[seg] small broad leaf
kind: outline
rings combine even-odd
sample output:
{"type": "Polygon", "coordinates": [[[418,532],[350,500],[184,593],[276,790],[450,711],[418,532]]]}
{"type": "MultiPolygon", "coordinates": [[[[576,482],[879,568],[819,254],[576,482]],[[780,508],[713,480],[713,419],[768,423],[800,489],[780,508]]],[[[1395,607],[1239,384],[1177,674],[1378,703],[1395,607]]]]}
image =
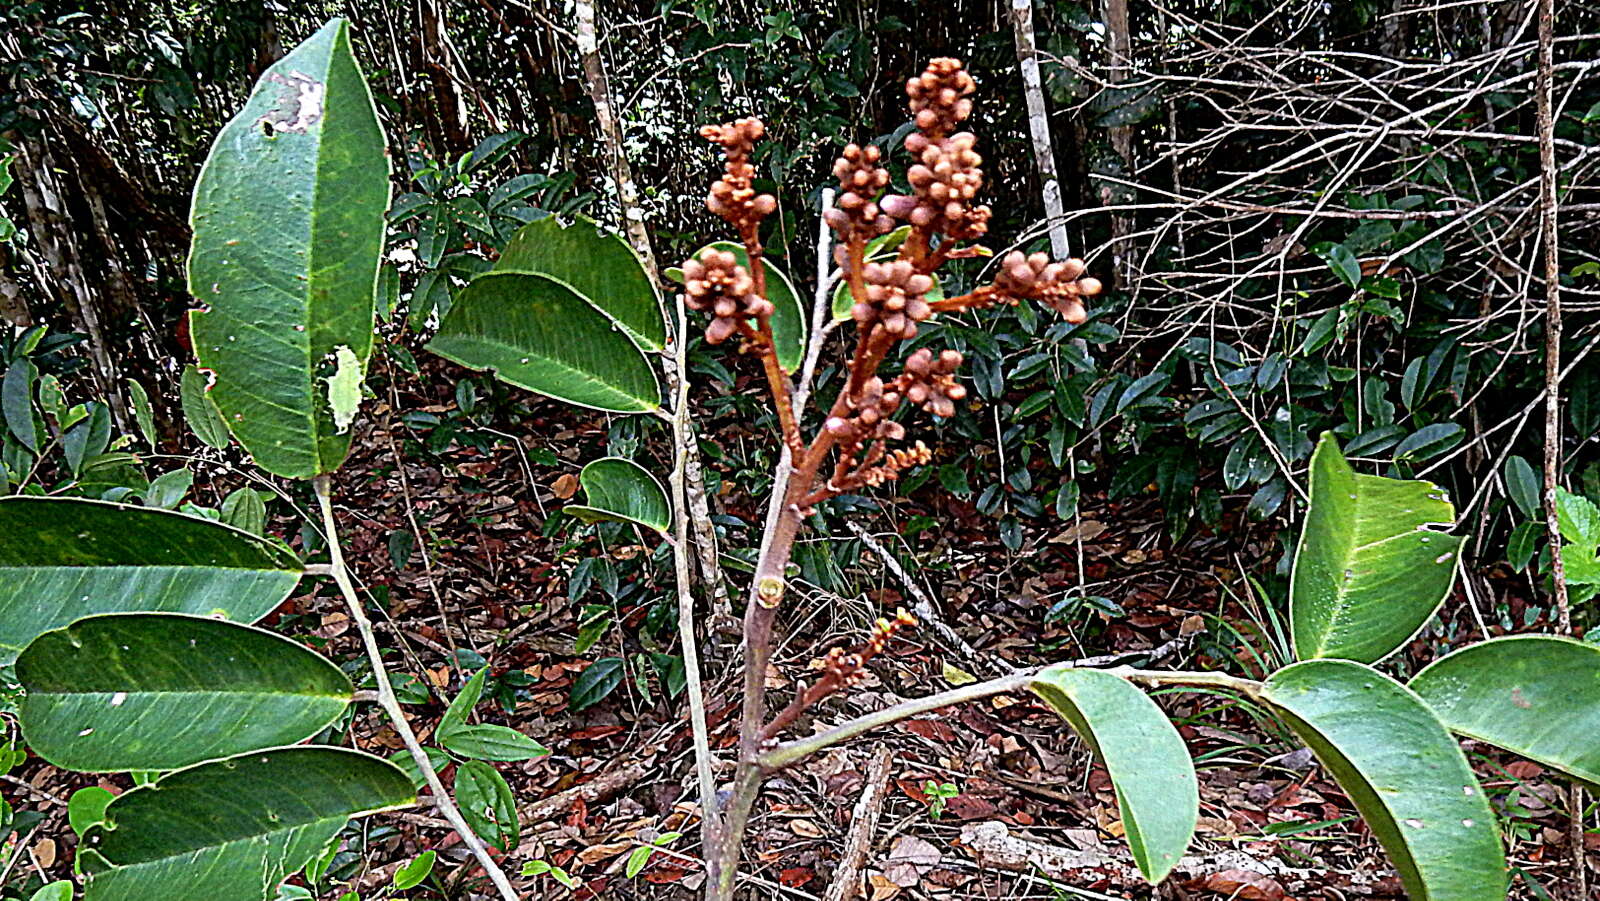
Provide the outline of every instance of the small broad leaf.
{"type": "Polygon", "coordinates": [[[587,523],[610,520],[635,523],[663,534],[668,531],[671,521],[671,507],[665,490],[647,470],[625,458],[609,457],[593,461],[585,466],[580,475],[580,482],[588,503],[564,507],[566,512],[587,523]]]}
{"type": "Polygon", "coordinates": [[[533,739],[512,728],[490,724],[458,727],[447,734],[440,734],[439,742],[449,751],[471,759],[501,762],[511,762],[525,760],[547,755],[549,750],[533,739]]]}
{"type": "Polygon", "coordinates": [[[1372,663],[1394,652],[1413,636],[1443,603],[1454,577],[1456,553],[1463,539],[1443,532],[1454,523],[1454,508],[1436,485],[1422,481],[1397,480],[1356,473],[1344,458],[1331,434],[1324,435],[1311,460],[1311,500],[1291,577],[1291,624],[1296,655],[1299,659],[1334,657],[1372,663]]]}
{"type": "MultiPolygon", "coordinates": [[[[778,359],[783,371],[792,373],[798,370],[803,361],[807,339],[808,323],[807,312],[809,305],[802,302],[799,294],[786,274],[769,259],[763,259],[768,299],[775,307],[771,322],[778,359]]],[[[749,268],[749,257],[743,245],[727,241],[718,241],[698,250],[692,256],[697,257],[705,250],[711,248],[732,253],[741,265],[749,268]]]]}
{"type": "Polygon", "coordinates": [[[403,891],[416,887],[426,880],[432,871],[437,855],[435,851],[429,850],[424,852],[397,870],[393,877],[393,885],[396,890],[403,891]]]}
{"type": "Polygon", "coordinates": [[[477,370],[493,370],[502,381],[576,405],[620,413],[650,412],[660,407],[661,394],[653,368],[631,339],[605,316],[565,284],[545,276],[518,272],[489,272],[474,279],[452,305],[427,349],[445,358],[477,370]]]}
{"type": "Polygon", "coordinates": [[[497,271],[518,271],[542,274],[563,283],[607,315],[643,349],[657,352],[666,345],[665,322],[659,297],[634,250],[619,235],[602,230],[596,222],[580,216],[567,225],[551,215],[520,228],[507,245],[493,268],[497,271]]]}
{"type": "Polygon", "coordinates": [[[1044,670],[1028,685],[1092,746],[1105,764],[1116,792],[1126,839],[1142,875],[1153,884],[1162,881],[1178,863],[1192,838],[1198,815],[1198,783],[1187,747],[1163,711],[1139,688],[1112,671],[1057,666],[1044,670]]]}
{"type": "Polygon", "coordinates": [[[180,402],[185,421],[192,433],[208,446],[219,449],[228,447],[232,439],[226,424],[216,406],[209,396],[209,378],[192,364],[184,368],[180,378],[180,402]]]}
{"type": "Polygon", "coordinates": [[[1571,544],[1590,549],[1600,545],[1600,509],[1586,497],[1568,491],[1558,486],[1556,491],[1558,527],[1563,538],[1571,544]]]}
{"type": "Polygon", "coordinates": [[[1338,660],[1315,660],[1294,664],[1271,675],[1260,697],[1275,708],[1344,789],[1390,857],[1411,901],[1505,901],[1507,867],[1495,816],[1456,741],[1422,699],[1399,683],[1363,664],[1338,660]]]}
{"type": "Polygon", "coordinates": [[[1530,463],[1523,457],[1516,455],[1507,456],[1502,472],[1508,494],[1526,518],[1539,518],[1541,506],[1540,496],[1541,490],[1539,477],[1530,463]]]}
{"type": "Polygon", "coordinates": [[[80,846],[79,862],[87,876],[85,901],[146,901],[153,898],[206,898],[246,901],[271,898],[276,886],[322,851],[352,817],[410,806],[416,797],[404,772],[377,757],[350,750],[326,747],[294,747],[266,750],[196,765],[122,794],[106,808],[104,821],[89,828],[80,846]]]}
{"type": "Polygon", "coordinates": [[[116,796],[106,789],[99,786],[89,786],[76,791],[68,798],[68,819],[70,827],[80,838],[89,827],[103,820],[105,809],[116,796]]]}
{"type": "Polygon", "coordinates": [[[131,377],[126,379],[130,403],[140,435],[151,448],[157,447],[157,432],[155,427],[153,409],[148,394],[141,383],[131,377]]]}
{"type": "Polygon", "coordinates": [[[143,494],[146,505],[150,507],[170,510],[175,509],[184,501],[193,485],[194,474],[185,468],[165,473],[153,480],[143,494]]]}
{"type": "Polygon", "coordinates": [[[1451,731],[1492,744],[1558,769],[1595,785],[1600,785],[1600,746],[1594,739],[1600,732],[1600,647],[1562,637],[1547,635],[1519,635],[1496,638],[1458,650],[1433,662],[1414,677],[1409,686],[1426,701],[1451,731]]]}
{"type": "Polygon", "coordinates": [[[239,488],[229,494],[224,500],[220,508],[221,520],[226,524],[258,536],[265,534],[266,514],[265,504],[256,490],[249,488],[239,488]]]}
{"type": "Polygon", "coordinates": [[[517,816],[514,797],[503,777],[492,766],[477,760],[469,760],[457,769],[455,781],[455,798],[467,822],[480,837],[503,849],[515,849],[520,837],[520,824],[517,816]]]}
{"type": "Polygon", "coordinates": [[[30,901],[71,901],[73,893],[73,884],[69,881],[61,880],[44,885],[31,896],[30,901]]]}
{"type": "Polygon", "coordinates": [[[340,346],[355,359],[350,371],[363,372],[373,344],[377,286],[390,189],[387,145],[370,91],[352,52],[348,23],[335,18],[265,71],[242,110],[222,128],[197,181],[192,208],[193,240],[188,269],[190,292],[202,306],[189,315],[196,359],[216,378],[209,395],[231,430],[261,467],[283,477],[308,478],[336,470],[348,452],[351,436],[339,423],[323,384],[340,346]]]}
{"type": "Polygon", "coordinates": [[[30,451],[37,452],[40,446],[40,429],[32,407],[33,386],[38,371],[27,358],[18,358],[10,364],[0,382],[0,412],[9,431],[30,451]]]}
{"type": "Polygon", "coordinates": [[[139,611],[177,612],[224,616],[238,622],[253,622],[275,609],[295,587],[304,569],[298,559],[276,544],[222,524],[173,512],[85,499],[16,497],[0,499],[0,664],[9,663],[37,635],[92,614],[139,611]]]}
{"type": "Polygon", "coordinates": [[[37,637],[16,660],[17,680],[27,689],[19,710],[24,736],[38,754],[63,769],[92,772],[177,769],[201,761],[297,742],[313,735],[338,717],[353,696],[351,683],[338,668],[321,656],[275,632],[202,616],[171,614],[124,613],[88,617],[37,637]]]}
{"type": "Polygon", "coordinates": [[[1350,249],[1342,244],[1331,242],[1324,242],[1313,246],[1311,250],[1326,263],[1329,269],[1348,287],[1354,288],[1361,282],[1361,272],[1360,263],[1350,249]]]}

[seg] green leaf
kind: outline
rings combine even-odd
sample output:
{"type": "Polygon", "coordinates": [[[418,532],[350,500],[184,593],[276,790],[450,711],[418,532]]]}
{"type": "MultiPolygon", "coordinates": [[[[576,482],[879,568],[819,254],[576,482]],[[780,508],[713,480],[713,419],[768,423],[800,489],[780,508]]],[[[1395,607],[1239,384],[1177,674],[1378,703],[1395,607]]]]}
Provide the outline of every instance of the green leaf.
{"type": "Polygon", "coordinates": [[[517,816],[514,797],[503,777],[492,767],[482,761],[472,760],[461,765],[457,770],[454,787],[456,800],[466,821],[480,837],[505,850],[515,849],[520,837],[520,824],[517,816]]]}
{"type": "Polygon", "coordinates": [[[1556,490],[1558,527],[1563,538],[1571,544],[1591,549],[1600,544],[1600,508],[1583,496],[1568,491],[1558,486],[1556,490]]]}
{"type": "Polygon", "coordinates": [[[1541,492],[1540,479],[1531,464],[1522,456],[1512,455],[1507,458],[1502,470],[1508,495],[1525,516],[1531,519],[1539,518],[1542,505],[1540,501],[1541,492]]]}
{"type": "Polygon", "coordinates": [[[619,457],[608,457],[590,462],[581,470],[580,481],[588,504],[569,505],[563,510],[584,522],[615,521],[635,523],[663,534],[669,530],[671,519],[671,506],[665,490],[649,472],[630,460],[619,457]]]}
{"type": "Polygon", "coordinates": [[[435,851],[427,850],[396,871],[393,877],[393,885],[396,890],[405,891],[420,885],[431,874],[437,855],[435,851]]]}
{"type": "Polygon", "coordinates": [[[448,750],[467,758],[490,761],[505,762],[521,761],[547,755],[550,751],[540,743],[516,730],[505,726],[483,724],[456,728],[449,733],[440,735],[439,741],[448,750]]]}
{"type": "Polygon", "coordinates": [[[24,357],[13,361],[7,369],[0,384],[0,411],[9,430],[29,451],[38,452],[40,444],[40,430],[33,412],[32,401],[33,386],[37,371],[33,364],[24,357]]]}
{"type": "Polygon", "coordinates": [[[1348,287],[1355,288],[1361,281],[1360,263],[1350,249],[1342,244],[1330,242],[1324,242],[1313,246],[1311,250],[1326,263],[1329,269],[1348,287]]]}
{"type": "Polygon", "coordinates": [[[416,800],[406,774],[382,759],[355,751],[324,747],[295,747],[267,750],[205,763],[171,773],[158,781],[123,793],[105,809],[105,821],[90,828],[81,843],[79,862],[87,876],[86,901],[145,901],[152,898],[210,898],[240,901],[270,898],[276,886],[324,849],[351,817],[408,806],[416,800]]]}
{"type": "Polygon", "coordinates": [[[258,536],[265,534],[266,516],[266,507],[258,492],[250,488],[239,488],[229,494],[224,500],[220,508],[221,522],[258,536]]]}
{"type": "Polygon", "coordinates": [[[180,380],[180,403],[185,421],[191,431],[206,445],[220,450],[231,445],[231,434],[220,412],[211,398],[208,377],[194,366],[190,365],[184,367],[180,380]]]}
{"type": "Polygon", "coordinates": [[[573,404],[612,412],[633,413],[654,411],[660,407],[660,388],[650,363],[623,331],[566,285],[545,276],[515,272],[489,272],[473,280],[452,305],[427,349],[445,358],[477,370],[492,369],[501,380],[573,404]]]}
{"type": "Polygon", "coordinates": [[[566,285],[613,320],[643,349],[657,352],[665,346],[666,334],[661,301],[637,254],[619,235],[602,230],[596,222],[580,216],[567,225],[550,216],[522,227],[506,246],[494,267],[495,271],[516,271],[543,274],[566,285]]]}
{"type": "Polygon", "coordinates": [[[620,685],[623,679],[624,661],[621,657],[610,656],[598,659],[575,678],[572,684],[569,703],[572,710],[581,711],[600,702],[620,685]]]}
{"type": "MultiPolygon", "coordinates": [[[[803,362],[807,337],[807,304],[802,303],[799,294],[786,274],[769,259],[763,259],[768,299],[775,307],[771,322],[778,359],[783,371],[791,373],[797,371],[803,362]]],[[[743,245],[727,241],[718,241],[695,252],[697,258],[705,249],[712,248],[733,253],[741,266],[749,267],[749,257],[743,245]]]]}
{"type": "Polygon", "coordinates": [[[144,500],[149,507],[172,510],[177,508],[183,501],[192,487],[194,478],[193,473],[186,469],[178,469],[161,475],[152,481],[144,493],[144,500]]]}
{"type": "Polygon", "coordinates": [[[441,738],[463,727],[466,723],[467,718],[480,700],[489,667],[483,667],[466,682],[462,690],[447,708],[436,730],[441,738]]]}
{"type": "Polygon", "coordinates": [[[71,901],[73,893],[73,884],[69,881],[61,880],[44,885],[31,896],[30,901],[71,901]]]}
{"type": "Polygon", "coordinates": [[[216,522],[173,512],[84,499],[16,497],[0,500],[0,664],[9,663],[36,635],[92,614],[139,611],[177,612],[224,616],[238,622],[254,622],[276,608],[295,587],[304,568],[292,554],[271,542],[216,522]]]}
{"type": "Polygon", "coordinates": [[[155,427],[153,409],[148,394],[140,382],[130,377],[126,379],[129,392],[130,402],[140,434],[149,447],[157,448],[157,432],[155,427]]]}
{"type": "Polygon", "coordinates": [[[1111,671],[1056,666],[1043,671],[1028,685],[1087,741],[1105,763],[1115,789],[1128,845],[1143,876],[1153,884],[1162,881],[1179,861],[1192,838],[1198,814],[1197,779],[1187,747],[1163,711],[1138,687],[1111,671]]]}
{"type": "Polygon", "coordinates": [[[364,372],[373,342],[376,289],[389,195],[387,146],[369,89],[352,53],[347,22],[335,18],[266,71],[242,110],[223,127],[198,178],[191,215],[194,235],[189,265],[189,290],[203,306],[191,313],[191,334],[199,364],[215,374],[210,395],[233,432],[262,468],[284,477],[306,478],[336,470],[349,450],[350,434],[340,429],[321,382],[331,371],[336,349],[344,346],[355,359],[354,372],[364,372]]]}
{"type": "Polygon", "coordinates": [[[1600,647],[1558,636],[1522,635],[1493,639],[1458,650],[1433,662],[1414,677],[1409,686],[1428,703],[1450,731],[1492,744],[1553,767],[1595,785],[1600,785],[1600,746],[1593,738],[1600,733],[1600,647]]]}
{"type": "Polygon", "coordinates": [[[1408,641],[1442,605],[1455,575],[1455,556],[1463,539],[1440,531],[1454,523],[1454,509],[1438,487],[1423,481],[1397,480],[1355,473],[1343,457],[1333,436],[1325,433],[1311,460],[1311,504],[1302,532],[1291,579],[1291,623],[1297,659],[1336,657],[1371,663],[1387,656],[1408,641]]]}
{"type": "Polygon", "coordinates": [[[1507,887],[1506,865],[1495,816],[1458,745],[1429,707],[1409,689],[1367,666],[1347,661],[1317,660],[1294,664],[1271,675],[1264,687],[1261,698],[1277,709],[1350,797],[1391,859],[1411,901],[1504,901],[1507,887]]]}
{"type": "Polygon", "coordinates": [[[63,769],[91,772],[177,769],[197,762],[302,741],[336,720],[353,696],[351,683],[338,668],[321,656],[275,632],[202,616],[171,614],[124,613],[88,617],[38,636],[16,660],[17,679],[27,689],[19,710],[24,736],[38,754],[63,769]]]}
{"type": "Polygon", "coordinates": [[[117,795],[99,786],[89,786],[76,791],[68,798],[68,816],[69,826],[80,838],[86,830],[103,819],[105,809],[117,795]]]}

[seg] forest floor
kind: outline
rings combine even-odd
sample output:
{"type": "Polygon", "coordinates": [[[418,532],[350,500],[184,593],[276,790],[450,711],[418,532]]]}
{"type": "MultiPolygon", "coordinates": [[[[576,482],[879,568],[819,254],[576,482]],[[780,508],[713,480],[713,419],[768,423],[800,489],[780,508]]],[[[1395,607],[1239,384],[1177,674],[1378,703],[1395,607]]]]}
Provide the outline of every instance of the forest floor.
{"type": "MultiPolygon", "coordinates": [[[[345,473],[340,513],[348,555],[365,585],[389,604],[381,629],[396,672],[414,675],[432,696],[407,708],[424,743],[478,656],[499,676],[501,703],[480,705],[479,714],[523,730],[553,751],[525,764],[500,764],[516,795],[522,829],[508,869],[538,860],[563,868],[582,884],[574,893],[547,874],[520,880],[527,898],[689,898],[702,882],[687,705],[649,679],[632,680],[581,713],[568,708],[573,679],[601,655],[631,657],[647,646],[648,592],[611,605],[614,622],[584,654],[575,649],[586,606],[569,598],[568,577],[579,560],[596,553],[639,563],[654,547],[543,535],[546,518],[572,493],[572,463],[594,457],[608,434],[602,416],[535,400],[532,435],[481,450],[458,443],[400,461],[416,413],[447,414],[446,379],[375,403],[345,473]],[[637,848],[679,831],[632,878],[625,871],[637,848]],[[423,541],[397,554],[390,537],[414,525],[423,541]]],[[[1240,697],[1192,692],[1160,696],[1201,767],[1201,813],[1196,843],[1160,896],[1143,885],[1121,841],[1120,820],[1107,774],[1053,713],[1026,697],[1003,697],[903,722],[803,762],[769,782],[747,844],[749,898],[838,899],[841,862],[855,855],[862,898],[1106,899],[1221,898],[1266,901],[1403,897],[1397,877],[1346,797],[1281,725],[1240,697]]],[[[1273,526],[1227,518],[1220,534],[1193,532],[1174,544],[1154,499],[1117,504],[1086,494],[1076,520],[1032,524],[1016,552],[1000,543],[993,519],[932,486],[883,501],[897,519],[928,516],[934,524],[908,540],[872,521],[865,528],[924,564],[901,577],[867,551],[850,574],[854,596],[802,584],[767,679],[780,693],[801,678],[825,648],[856,643],[875,617],[910,603],[915,578],[966,647],[944,647],[928,624],[897,639],[862,686],[800,719],[792,735],[1009,667],[1110,655],[1132,665],[1261,673],[1282,658],[1282,627],[1245,574],[1272,573],[1280,543],[1273,526]]],[[[1513,830],[1514,897],[1535,899],[1559,885],[1568,865],[1562,783],[1529,762],[1508,762],[1468,744],[1491,795],[1513,830]]],[[[390,883],[394,870],[428,848],[439,850],[444,883],[413,898],[487,898],[448,825],[425,809],[368,820],[342,869],[366,899],[390,883]]],[[[47,817],[22,866],[69,878],[73,855],[63,799],[93,778],[65,774],[34,759],[8,776],[18,807],[47,817]]],[[[320,643],[335,660],[359,659],[356,632],[330,587],[309,579],[268,623],[320,643]]],[[[737,696],[736,637],[712,633],[701,646],[714,744],[731,761],[737,696]]],[[[372,705],[362,705],[349,731],[357,747],[388,754],[403,746],[372,705]]],[[[1405,653],[1423,661],[1468,621],[1467,603],[1460,599],[1405,653]]],[[[753,521],[755,501],[730,492],[714,500],[719,512],[753,521]]],[[[1487,574],[1517,613],[1517,581],[1487,574]]],[[[211,468],[218,491],[238,483],[226,465],[211,468]]],[[[293,535],[300,523],[282,516],[275,529],[293,535]]],[[[127,779],[108,776],[100,784],[122,791],[127,779]]]]}

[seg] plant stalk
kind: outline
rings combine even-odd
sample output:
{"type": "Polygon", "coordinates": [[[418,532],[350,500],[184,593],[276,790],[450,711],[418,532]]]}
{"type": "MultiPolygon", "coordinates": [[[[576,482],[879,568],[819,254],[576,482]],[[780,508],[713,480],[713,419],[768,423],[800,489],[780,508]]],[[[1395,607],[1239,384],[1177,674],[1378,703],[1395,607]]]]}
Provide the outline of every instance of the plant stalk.
{"type": "Polygon", "coordinates": [[[320,509],[331,561],[330,574],[338,586],[356,623],[377,684],[377,700],[405,745],[433,794],[433,802],[473,854],[499,892],[503,901],[519,901],[519,897],[502,868],[497,864],[461,814],[406,719],[393,690],[389,673],[381,655],[373,626],[359,599],[343,555],[331,502],[330,477],[325,474],[315,477],[313,485],[320,509]]]}

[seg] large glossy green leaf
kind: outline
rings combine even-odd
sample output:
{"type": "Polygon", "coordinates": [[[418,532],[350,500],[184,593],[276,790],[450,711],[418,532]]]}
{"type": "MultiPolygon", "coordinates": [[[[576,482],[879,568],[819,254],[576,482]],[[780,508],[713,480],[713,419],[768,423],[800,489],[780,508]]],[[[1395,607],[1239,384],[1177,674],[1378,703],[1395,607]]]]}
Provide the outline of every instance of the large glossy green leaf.
{"type": "Polygon", "coordinates": [[[354,689],[341,670],[321,656],[274,632],[194,615],[137,613],[93,616],[37,637],[16,660],[17,678],[26,690],[19,712],[25,739],[38,754],[63,769],[94,772],[176,769],[205,760],[298,742],[310,737],[334,720],[350,701],[354,689]]]}
{"type": "Polygon", "coordinates": [[[121,795],[106,808],[104,821],[86,830],[78,859],[87,877],[85,901],[147,901],[151,899],[213,899],[217,901],[252,901],[274,897],[277,885],[325,847],[351,817],[408,806],[415,800],[411,783],[399,768],[371,755],[339,748],[295,747],[255,752],[183,769],[121,795]]]}
{"type": "Polygon", "coordinates": [[[660,484],[647,470],[627,458],[609,457],[592,461],[583,468],[579,478],[587,503],[568,505],[564,511],[587,523],[608,520],[636,523],[664,534],[670,526],[671,510],[667,494],[660,484]]]}
{"type": "Polygon", "coordinates": [[[494,270],[539,273],[565,283],[615,321],[645,350],[661,350],[666,343],[665,322],[659,297],[634,250],[620,236],[603,230],[593,221],[581,216],[568,225],[551,216],[524,225],[512,238],[495,264],[494,270]]]}
{"type": "Polygon", "coordinates": [[[1455,739],[1421,698],[1402,685],[1363,664],[1339,660],[1316,660],[1290,665],[1269,677],[1261,698],[1278,710],[1350,797],[1390,857],[1412,901],[1504,901],[1507,883],[1506,863],[1494,814],[1455,739]]]}
{"type": "Polygon", "coordinates": [[[272,542],[223,524],[169,511],[83,499],[16,497],[0,500],[0,664],[9,663],[35,636],[88,615],[118,612],[179,612],[222,616],[241,622],[255,622],[281,603],[297,583],[304,569],[295,556],[272,542]]]}
{"type": "MultiPolygon", "coordinates": [[[[767,258],[764,262],[768,299],[775,307],[771,322],[779,363],[786,372],[792,373],[799,369],[804,359],[808,328],[807,310],[810,306],[802,302],[799,294],[784,271],[767,258]]],[[[749,257],[744,247],[736,242],[720,241],[694,252],[696,258],[708,247],[733,253],[741,265],[749,267],[749,257]]]]}
{"type": "Polygon", "coordinates": [[[1028,686],[1068,722],[1093,747],[1106,766],[1116,792],[1127,842],[1141,873],[1152,883],[1161,882],[1179,861],[1192,838],[1198,814],[1197,779],[1187,747],[1163,711],[1138,687],[1111,671],[1062,667],[1047,668],[1028,686]]]}
{"type": "Polygon", "coordinates": [[[1600,674],[1600,647],[1558,636],[1522,635],[1499,638],[1462,648],[1430,664],[1409,683],[1452,731],[1490,743],[1546,764],[1600,786],[1600,674]]]}
{"type": "Polygon", "coordinates": [[[1291,624],[1297,659],[1338,658],[1374,663],[1404,645],[1438,609],[1451,587],[1461,538],[1443,532],[1454,523],[1454,509],[1439,487],[1425,481],[1397,480],[1355,473],[1331,435],[1324,435],[1311,460],[1311,499],[1293,569],[1291,595],[1291,624]]]}
{"type": "Polygon", "coordinates": [[[490,272],[477,277],[456,299],[427,349],[472,369],[491,369],[503,381],[567,402],[600,410],[628,413],[647,412],[660,408],[660,388],[650,363],[622,330],[565,284],[545,276],[518,272],[490,272]]]}
{"type": "Polygon", "coordinates": [[[196,184],[191,217],[194,233],[189,265],[189,289],[202,306],[191,314],[193,346],[200,365],[216,378],[209,394],[233,433],[264,469],[282,476],[304,478],[335,470],[347,454],[351,435],[335,421],[327,384],[338,350],[344,347],[363,373],[372,348],[376,288],[389,194],[388,157],[372,96],[353,56],[346,21],[334,19],[266,71],[243,109],[221,130],[196,184]]]}

